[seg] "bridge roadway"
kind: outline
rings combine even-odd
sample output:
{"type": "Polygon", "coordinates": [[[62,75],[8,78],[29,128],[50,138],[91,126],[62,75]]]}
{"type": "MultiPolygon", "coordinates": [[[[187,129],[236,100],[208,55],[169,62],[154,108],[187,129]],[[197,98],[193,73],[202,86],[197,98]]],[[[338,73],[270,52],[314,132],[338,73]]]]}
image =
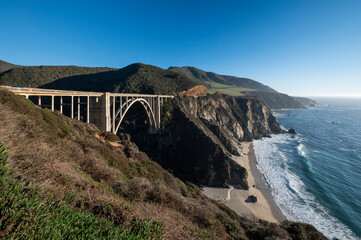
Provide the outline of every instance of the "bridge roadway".
{"type": "Polygon", "coordinates": [[[171,95],[159,95],[141,94],[121,93],[99,92],[73,91],[48,89],[0,86],[18,95],[21,95],[32,101],[41,107],[47,107],[53,111],[57,110],[61,113],[69,117],[84,121],[85,122],[94,124],[103,131],[111,131],[116,135],[126,114],[132,106],[134,104],[138,102],[143,106],[146,112],[151,132],[157,132],[160,127],[160,114],[162,105],[167,101],[171,100],[175,96],[171,95]]]}

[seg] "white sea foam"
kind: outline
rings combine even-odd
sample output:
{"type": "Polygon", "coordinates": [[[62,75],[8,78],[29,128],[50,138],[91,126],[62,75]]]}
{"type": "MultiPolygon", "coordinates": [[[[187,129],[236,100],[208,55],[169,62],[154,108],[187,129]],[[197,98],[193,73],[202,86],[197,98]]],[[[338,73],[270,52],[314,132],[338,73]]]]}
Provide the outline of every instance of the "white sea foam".
{"type": "Polygon", "coordinates": [[[294,140],[298,143],[297,150],[301,156],[305,156],[305,146],[300,141],[299,137],[291,138],[286,135],[275,135],[270,138],[265,138],[254,142],[254,147],[257,160],[257,166],[265,178],[271,190],[274,199],[287,219],[294,221],[305,222],[313,225],[326,236],[332,239],[334,237],[341,239],[358,239],[348,227],[343,224],[337,219],[329,214],[326,209],[318,202],[314,195],[308,192],[305,185],[298,176],[289,169],[289,164],[291,160],[286,157],[285,153],[279,150],[277,144],[287,144],[294,140]]]}
{"type": "Polygon", "coordinates": [[[305,147],[301,142],[297,147],[298,154],[301,156],[306,157],[306,154],[304,148],[305,150],[305,147]]]}

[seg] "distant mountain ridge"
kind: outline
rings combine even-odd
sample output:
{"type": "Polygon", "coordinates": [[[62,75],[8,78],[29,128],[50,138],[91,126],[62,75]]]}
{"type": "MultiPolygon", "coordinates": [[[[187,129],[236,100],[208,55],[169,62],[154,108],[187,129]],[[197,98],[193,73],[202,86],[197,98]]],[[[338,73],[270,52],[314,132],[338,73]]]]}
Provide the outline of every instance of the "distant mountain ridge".
{"type": "Polygon", "coordinates": [[[293,97],[280,93],[268,86],[254,80],[246,78],[241,78],[233,76],[223,75],[198,69],[194,67],[170,67],[169,70],[182,74],[202,85],[206,86],[211,93],[217,92],[217,91],[234,96],[250,96],[264,101],[269,107],[273,109],[296,108],[303,108],[308,105],[312,105],[316,102],[306,98],[293,97]]]}
{"type": "Polygon", "coordinates": [[[11,69],[18,67],[20,67],[19,65],[11,64],[11,63],[0,60],[0,73],[4,72],[11,69]]]}

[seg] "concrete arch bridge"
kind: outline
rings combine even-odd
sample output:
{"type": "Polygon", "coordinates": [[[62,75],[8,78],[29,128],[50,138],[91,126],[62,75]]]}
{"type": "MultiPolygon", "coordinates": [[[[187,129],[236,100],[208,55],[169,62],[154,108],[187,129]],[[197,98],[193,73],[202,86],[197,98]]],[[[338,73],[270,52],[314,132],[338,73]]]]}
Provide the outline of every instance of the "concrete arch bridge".
{"type": "Polygon", "coordinates": [[[160,115],[162,105],[167,101],[171,100],[174,96],[170,95],[158,95],[142,94],[99,92],[74,91],[32,88],[13,87],[7,86],[0,86],[18,95],[24,96],[32,101],[41,107],[49,108],[53,111],[57,110],[61,113],[73,119],[77,119],[89,123],[95,124],[101,131],[110,131],[117,134],[125,116],[135,103],[140,103],[143,107],[146,113],[150,132],[157,132],[160,127],[160,115]]]}

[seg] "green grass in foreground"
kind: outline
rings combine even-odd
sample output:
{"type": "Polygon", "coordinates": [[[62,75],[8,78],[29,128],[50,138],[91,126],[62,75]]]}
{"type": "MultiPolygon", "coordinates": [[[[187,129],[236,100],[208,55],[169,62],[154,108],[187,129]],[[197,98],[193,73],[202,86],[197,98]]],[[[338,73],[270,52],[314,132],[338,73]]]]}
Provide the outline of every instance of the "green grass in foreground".
{"type": "Polygon", "coordinates": [[[49,199],[43,201],[38,195],[38,193],[20,185],[13,177],[14,172],[7,169],[7,159],[9,151],[0,140],[0,239],[163,239],[163,224],[158,221],[154,222],[147,219],[143,220],[133,217],[131,221],[129,229],[123,229],[122,226],[116,226],[112,220],[100,219],[91,213],[78,211],[67,206],[63,203],[55,202],[49,199]]]}

